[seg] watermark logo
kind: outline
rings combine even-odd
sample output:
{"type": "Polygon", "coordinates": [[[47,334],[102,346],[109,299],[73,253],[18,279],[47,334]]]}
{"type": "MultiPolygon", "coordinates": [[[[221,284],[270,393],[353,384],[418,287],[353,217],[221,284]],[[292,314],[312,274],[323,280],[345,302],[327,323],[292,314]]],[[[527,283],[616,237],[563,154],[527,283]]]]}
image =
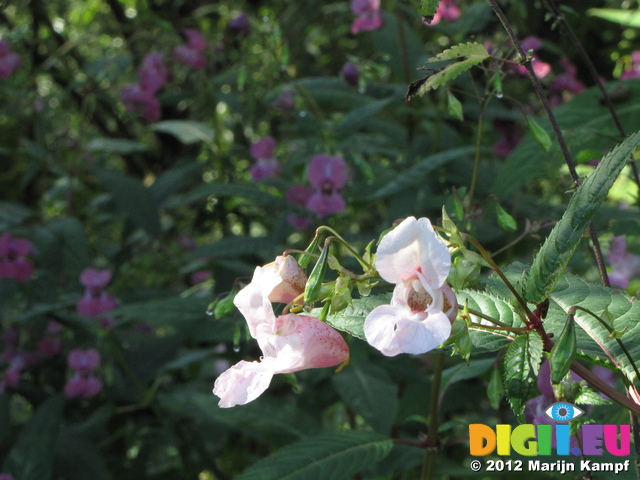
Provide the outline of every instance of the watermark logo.
{"type": "MultiPolygon", "coordinates": [[[[581,457],[579,465],[571,461],[559,460],[553,461],[529,460],[527,465],[521,460],[487,460],[485,468],[486,472],[513,471],[523,471],[524,467],[528,467],[528,471],[553,471],[563,474],[567,471],[576,471],[576,465],[583,471],[610,471],[616,474],[629,469],[629,460],[622,462],[600,462],[586,457],[598,457],[607,453],[615,457],[630,456],[631,425],[595,424],[584,424],[579,429],[580,446],[571,446],[571,428],[568,422],[581,416],[586,412],[577,406],[564,402],[558,402],[551,405],[545,410],[545,415],[556,424],[522,424],[515,427],[499,424],[494,427],[483,424],[469,424],[470,456],[483,457],[488,455],[509,456],[514,453],[527,457],[558,455],[581,457]]],[[[473,471],[480,471],[483,467],[483,462],[475,458],[470,464],[473,471]]]]}

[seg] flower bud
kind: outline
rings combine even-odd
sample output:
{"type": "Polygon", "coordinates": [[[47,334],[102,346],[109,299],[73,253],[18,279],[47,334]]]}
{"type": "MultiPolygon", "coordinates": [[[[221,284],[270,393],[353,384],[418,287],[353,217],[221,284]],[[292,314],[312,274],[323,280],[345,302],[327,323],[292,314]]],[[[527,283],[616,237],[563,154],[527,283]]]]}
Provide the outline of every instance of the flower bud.
{"type": "Polygon", "coordinates": [[[305,273],[292,256],[278,256],[273,264],[283,281],[273,289],[269,296],[269,300],[273,302],[288,303],[304,292],[307,279],[305,273]]]}

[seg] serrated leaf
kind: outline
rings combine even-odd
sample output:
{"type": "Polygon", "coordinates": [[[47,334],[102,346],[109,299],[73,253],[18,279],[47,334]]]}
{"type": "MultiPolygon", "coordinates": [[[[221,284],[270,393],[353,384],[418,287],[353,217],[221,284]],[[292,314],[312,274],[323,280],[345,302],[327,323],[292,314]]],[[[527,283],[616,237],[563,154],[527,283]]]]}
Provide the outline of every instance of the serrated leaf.
{"type": "MultiPolygon", "coordinates": [[[[391,294],[383,294],[381,295],[374,295],[367,297],[353,300],[351,304],[346,308],[335,314],[328,315],[326,319],[326,323],[337,329],[348,333],[365,341],[363,326],[367,315],[377,306],[390,304],[391,294]]],[[[321,308],[316,308],[309,315],[319,318],[321,312],[321,308]]]]}
{"type": "Polygon", "coordinates": [[[64,399],[61,395],[51,398],[38,407],[34,414],[21,430],[17,440],[9,452],[4,463],[3,472],[12,474],[16,479],[25,480],[50,480],[53,475],[53,454],[55,441],[62,418],[64,399]]]}
{"type": "Polygon", "coordinates": [[[557,338],[549,354],[549,361],[551,372],[551,380],[553,384],[559,384],[569,371],[571,364],[576,357],[577,351],[577,341],[575,329],[575,325],[573,315],[570,315],[561,333],[557,338]]]}
{"type": "Polygon", "coordinates": [[[541,337],[537,332],[533,331],[525,335],[521,335],[516,338],[507,349],[503,362],[504,376],[504,385],[507,397],[511,405],[516,416],[522,421],[525,404],[529,399],[532,388],[536,381],[537,376],[542,358],[543,348],[543,342],[541,337]]]}
{"type": "Polygon", "coordinates": [[[376,433],[364,431],[342,431],[309,438],[287,446],[275,452],[270,456],[256,463],[237,476],[235,480],[304,480],[315,479],[338,480],[348,478],[361,471],[374,465],[388,455],[393,447],[392,439],[376,433]]]}
{"type": "Polygon", "coordinates": [[[482,44],[469,42],[465,44],[460,44],[448,49],[434,57],[428,60],[428,62],[448,60],[454,60],[454,62],[431,74],[419,81],[412,83],[409,87],[407,94],[407,99],[411,99],[415,95],[422,95],[432,89],[436,89],[441,86],[446,84],[473,66],[485,60],[490,55],[482,44]]]}
{"type": "Polygon", "coordinates": [[[604,157],[594,171],[578,188],[570,200],[566,211],[561,219],[555,226],[539,252],[535,257],[529,274],[525,282],[524,291],[527,300],[538,304],[547,298],[578,246],[581,238],[596,212],[606,197],[615,180],[640,143],[640,132],[635,132],[604,157]]]}
{"type": "Polygon", "coordinates": [[[383,434],[388,434],[394,422],[398,407],[398,389],[384,369],[368,364],[364,364],[354,367],[349,367],[332,377],[333,384],[337,392],[356,414],[361,415],[368,424],[376,431],[383,434]]]}
{"type": "Polygon", "coordinates": [[[421,3],[420,13],[423,17],[424,21],[428,23],[432,21],[437,9],[440,0],[422,0],[421,3]]]}
{"type": "Polygon", "coordinates": [[[155,123],[150,126],[153,130],[169,134],[175,137],[184,144],[192,144],[201,141],[207,143],[212,143],[214,136],[214,131],[208,126],[200,122],[184,120],[168,120],[155,123]]]}

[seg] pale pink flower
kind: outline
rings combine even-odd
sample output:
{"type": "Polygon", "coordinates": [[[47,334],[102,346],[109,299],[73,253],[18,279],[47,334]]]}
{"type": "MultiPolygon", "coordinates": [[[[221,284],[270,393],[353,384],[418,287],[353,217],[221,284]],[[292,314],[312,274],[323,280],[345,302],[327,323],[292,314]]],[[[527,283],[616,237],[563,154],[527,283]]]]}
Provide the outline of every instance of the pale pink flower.
{"type": "Polygon", "coordinates": [[[230,368],[219,376],[214,385],[213,393],[221,398],[219,405],[225,408],[248,403],[256,398],[267,389],[273,375],[280,373],[291,373],[305,369],[335,366],[347,360],[349,351],[345,341],[339,333],[326,324],[317,319],[303,315],[287,314],[276,317],[272,307],[270,297],[275,301],[285,300],[300,291],[304,274],[295,261],[280,257],[273,264],[256,268],[252,281],[235,296],[234,303],[246,319],[251,336],[256,339],[263,353],[261,361],[248,362],[243,360],[230,368]],[[284,284],[284,288],[277,288],[284,284]]]}
{"type": "Polygon", "coordinates": [[[219,406],[225,408],[246,404],[256,398],[267,389],[274,374],[283,373],[291,373],[312,368],[321,368],[334,366],[346,361],[349,355],[348,347],[340,334],[318,319],[301,315],[289,314],[277,317],[273,323],[264,322],[259,324],[257,330],[257,339],[263,353],[262,361],[256,362],[241,361],[220,375],[215,382],[213,393],[221,398],[219,406]]]}
{"type": "Polygon", "coordinates": [[[351,0],[350,4],[353,12],[357,17],[353,22],[351,28],[352,34],[356,34],[361,31],[370,31],[380,29],[384,24],[384,20],[380,10],[380,0],[351,0]]]}
{"type": "Polygon", "coordinates": [[[376,267],[381,277],[388,282],[396,284],[390,304],[376,307],[366,318],[364,326],[365,337],[369,343],[387,356],[394,356],[401,353],[421,354],[436,348],[448,338],[451,330],[451,318],[455,318],[456,307],[455,296],[448,286],[444,286],[451,267],[451,258],[446,244],[435,232],[429,220],[425,218],[408,217],[382,239],[377,252],[376,267]]]}

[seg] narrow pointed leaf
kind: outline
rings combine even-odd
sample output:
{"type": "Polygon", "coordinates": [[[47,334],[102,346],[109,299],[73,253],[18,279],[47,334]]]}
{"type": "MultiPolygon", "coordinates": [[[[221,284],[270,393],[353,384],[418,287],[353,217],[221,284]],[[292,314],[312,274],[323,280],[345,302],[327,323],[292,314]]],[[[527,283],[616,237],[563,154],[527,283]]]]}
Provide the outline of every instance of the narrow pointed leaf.
{"type": "Polygon", "coordinates": [[[581,238],[596,212],[605,199],[611,187],[625,165],[640,143],[640,132],[635,132],[604,157],[596,169],[578,188],[572,197],[565,213],[561,219],[556,225],[535,258],[529,275],[524,285],[526,299],[538,304],[548,297],[553,288],[564,271],[570,259],[577,248],[581,238]]]}
{"type": "Polygon", "coordinates": [[[575,358],[577,353],[577,343],[574,316],[569,315],[565,326],[552,348],[549,356],[549,360],[551,371],[551,379],[554,384],[560,383],[569,371],[571,364],[575,358]]]}
{"type": "Polygon", "coordinates": [[[542,147],[545,152],[550,152],[553,143],[550,136],[540,125],[536,120],[529,116],[527,116],[527,121],[529,129],[535,141],[542,147]]]}
{"type": "Polygon", "coordinates": [[[393,446],[393,441],[386,436],[366,431],[342,431],[308,438],[287,446],[275,452],[270,456],[256,463],[237,476],[235,480],[304,480],[315,479],[340,480],[349,478],[361,471],[374,465],[389,454],[393,446]]]}
{"type": "Polygon", "coordinates": [[[329,245],[325,245],[320,256],[309,277],[304,290],[304,303],[313,303],[319,299],[323,281],[325,276],[328,264],[328,257],[329,245]]]}

